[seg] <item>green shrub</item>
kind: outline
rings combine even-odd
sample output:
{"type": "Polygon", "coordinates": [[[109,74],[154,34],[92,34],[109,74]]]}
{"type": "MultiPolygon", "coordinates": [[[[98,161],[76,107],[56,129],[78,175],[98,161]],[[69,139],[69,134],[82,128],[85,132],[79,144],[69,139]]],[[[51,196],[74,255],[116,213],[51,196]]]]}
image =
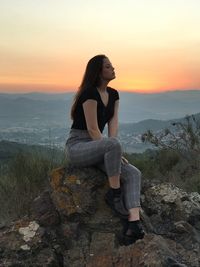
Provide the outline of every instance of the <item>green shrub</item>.
{"type": "Polygon", "coordinates": [[[139,169],[142,173],[143,178],[147,178],[152,177],[150,178],[159,177],[159,167],[155,160],[155,154],[157,154],[157,152],[153,151],[148,151],[143,153],[125,154],[125,156],[129,161],[132,164],[139,169]]]}
{"type": "Polygon", "coordinates": [[[164,175],[173,169],[173,168],[180,160],[180,154],[176,151],[168,149],[163,149],[159,150],[155,158],[155,162],[158,166],[159,167],[159,171],[164,175]]]}
{"type": "Polygon", "coordinates": [[[195,191],[200,193],[200,175],[199,168],[194,164],[190,161],[180,155],[178,151],[167,149],[160,149],[162,150],[147,151],[143,153],[139,154],[125,154],[124,156],[128,159],[130,163],[137,167],[142,173],[142,178],[150,180],[157,180],[163,182],[170,182],[179,187],[189,192],[195,191]]]}
{"type": "Polygon", "coordinates": [[[159,171],[163,176],[166,181],[172,182],[185,190],[190,191],[196,190],[195,191],[199,192],[199,188],[200,158],[200,117],[192,115],[190,116],[186,116],[183,120],[179,120],[171,124],[170,128],[162,130],[154,134],[150,129],[142,135],[142,142],[149,142],[159,148],[158,153],[155,159],[156,164],[159,166],[159,171]]]}

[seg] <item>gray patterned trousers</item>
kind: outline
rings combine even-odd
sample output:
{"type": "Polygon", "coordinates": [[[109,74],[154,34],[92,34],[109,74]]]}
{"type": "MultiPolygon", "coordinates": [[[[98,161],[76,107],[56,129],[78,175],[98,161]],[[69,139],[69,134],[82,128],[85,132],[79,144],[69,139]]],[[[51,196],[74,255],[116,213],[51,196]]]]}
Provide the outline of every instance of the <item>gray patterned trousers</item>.
{"type": "Polygon", "coordinates": [[[121,145],[118,139],[114,137],[104,137],[98,140],[92,140],[87,130],[71,129],[69,136],[66,142],[65,151],[68,159],[72,165],[80,167],[84,167],[95,166],[100,169],[106,173],[108,177],[120,175],[120,181],[122,184],[122,188],[124,193],[126,208],[129,209],[137,207],[140,207],[140,200],[141,178],[141,172],[134,166],[128,163],[124,163],[121,161],[122,151],[121,145]]]}

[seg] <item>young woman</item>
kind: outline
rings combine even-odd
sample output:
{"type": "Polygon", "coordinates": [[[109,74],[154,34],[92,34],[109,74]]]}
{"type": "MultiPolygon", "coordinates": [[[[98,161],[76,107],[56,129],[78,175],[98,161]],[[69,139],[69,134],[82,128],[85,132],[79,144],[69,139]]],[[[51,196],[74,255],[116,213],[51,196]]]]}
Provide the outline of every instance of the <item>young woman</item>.
{"type": "Polygon", "coordinates": [[[140,208],[140,192],[141,174],[139,170],[128,162],[122,155],[121,144],[117,138],[118,126],[118,117],[119,95],[116,89],[108,87],[108,83],[115,78],[114,68],[108,58],[104,55],[97,55],[90,59],[87,65],[83,79],[78,91],[75,96],[71,111],[71,116],[73,121],[70,133],[66,143],[66,152],[69,160],[73,165],[81,167],[92,166],[96,166],[105,171],[108,177],[110,189],[105,196],[105,201],[116,214],[123,218],[127,218],[127,228],[124,233],[126,239],[131,243],[138,239],[143,238],[144,234],[140,220],[139,210],[140,208]],[[106,124],[108,127],[108,137],[104,137],[102,133],[106,124]]]}

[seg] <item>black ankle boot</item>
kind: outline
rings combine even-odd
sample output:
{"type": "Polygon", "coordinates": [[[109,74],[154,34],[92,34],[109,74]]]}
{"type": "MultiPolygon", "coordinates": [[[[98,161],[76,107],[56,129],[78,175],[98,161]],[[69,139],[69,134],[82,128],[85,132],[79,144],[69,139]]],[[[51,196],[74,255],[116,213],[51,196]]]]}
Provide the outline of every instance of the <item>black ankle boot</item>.
{"type": "Polygon", "coordinates": [[[134,243],[139,239],[143,239],[145,234],[141,223],[139,219],[138,221],[134,221],[128,222],[126,231],[124,233],[124,245],[129,245],[134,243]]]}
{"type": "Polygon", "coordinates": [[[114,190],[110,189],[109,190],[105,196],[105,200],[108,206],[113,210],[115,214],[121,218],[128,218],[129,214],[128,210],[126,209],[125,204],[124,202],[122,193],[119,193],[119,191],[116,195],[114,192],[115,188],[114,190]]]}

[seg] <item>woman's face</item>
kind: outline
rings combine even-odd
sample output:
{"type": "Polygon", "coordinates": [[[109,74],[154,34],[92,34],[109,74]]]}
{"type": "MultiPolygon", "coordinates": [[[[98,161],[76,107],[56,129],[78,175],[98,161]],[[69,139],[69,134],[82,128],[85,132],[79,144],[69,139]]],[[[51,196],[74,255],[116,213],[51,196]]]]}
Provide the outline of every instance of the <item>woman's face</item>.
{"type": "Polygon", "coordinates": [[[103,61],[103,63],[101,75],[102,80],[109,81],[113,80],[114,78],[115,80],[115,75],[114,68],[111,63],[109,59],[108,58],[104,58],[103,61]]]}

